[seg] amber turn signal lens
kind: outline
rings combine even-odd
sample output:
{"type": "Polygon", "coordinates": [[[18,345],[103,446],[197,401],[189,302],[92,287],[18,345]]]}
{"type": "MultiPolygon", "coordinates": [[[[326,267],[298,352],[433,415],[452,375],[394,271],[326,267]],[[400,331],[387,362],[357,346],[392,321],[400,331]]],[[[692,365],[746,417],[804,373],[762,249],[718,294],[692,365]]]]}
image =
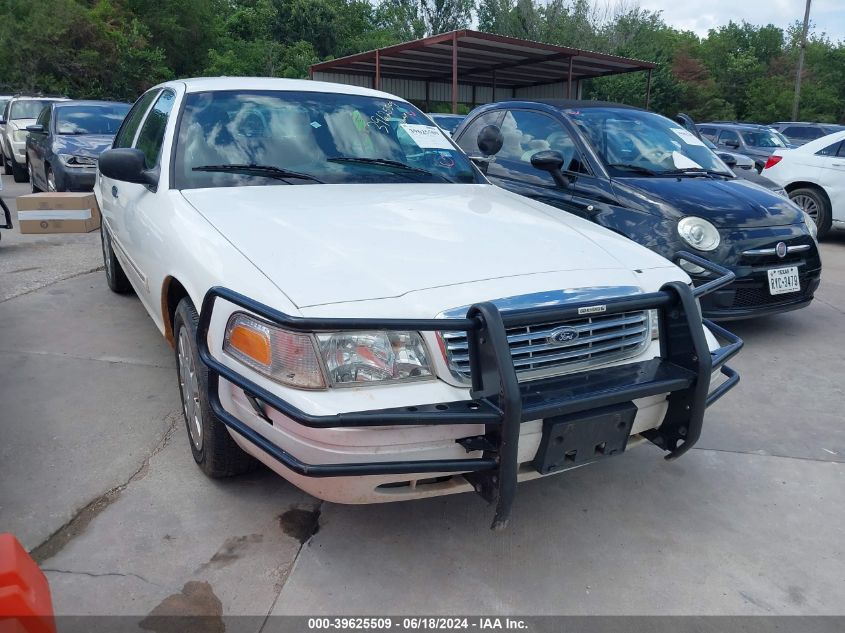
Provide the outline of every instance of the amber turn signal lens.
{"type": "Polygon", "coordinates": [[[256,331],[238,323],[229,333],[229,345],[244,355],[265,366],[270,367],[272,358],[269,338],[264,332],[256,331]]]}

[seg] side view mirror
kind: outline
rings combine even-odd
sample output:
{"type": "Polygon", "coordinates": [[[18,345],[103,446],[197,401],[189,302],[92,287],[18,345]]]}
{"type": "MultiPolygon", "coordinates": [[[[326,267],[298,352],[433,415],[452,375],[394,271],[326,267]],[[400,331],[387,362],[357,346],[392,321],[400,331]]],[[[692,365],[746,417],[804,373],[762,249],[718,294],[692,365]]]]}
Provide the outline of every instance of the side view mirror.
{"type": "Polygon", "coordinates": [[[533,167],[539,170],[549,172],[557,185],[564,187],[570,186],[570,179],[562,173],[564,163],[564,159],[560,152],[552,150],[544,150],[535,153],[531,157],[531,163],[533,167]]]}
{"type": "Polygon", "coordinates": [[[723,143],[727,146],[735,149],[739,147],[739,142],[736,140],[732,139],[728,139],[723,143]]]}
{"type": "Polygon", "coordinates": [[[491,156],[497,154],[501,149],[503,145],[504,139],[500,129],[494,125],[488,125],[480,130],[477,139],[477,145],[480,151],[486,156],[491,156]]]}
{"type": "Polygon", "coordinates": [[[719,158],[724,162],[727,166],[732,168],[736,166],[737,162],[735,157],[731,154],[727,153],[718,153],[719,158]]]}
{"type": "Polygon", "coordinates": [[[32,133],[44,133],[45,131],[43,125],[37,124],[32,124],[34,125],[30,125],[25,128],[26,131],[32,133]]]}
{"type": "Polygon", "coordinates": [[[145,155],[141,150],[134,148],[119,148],[104,151],[99,157],[98,166],[102,175],[115,180],[139,184],[155,186],[158,182],[158,175],[157,170],[147,170],[145,166],[145,155]]]}

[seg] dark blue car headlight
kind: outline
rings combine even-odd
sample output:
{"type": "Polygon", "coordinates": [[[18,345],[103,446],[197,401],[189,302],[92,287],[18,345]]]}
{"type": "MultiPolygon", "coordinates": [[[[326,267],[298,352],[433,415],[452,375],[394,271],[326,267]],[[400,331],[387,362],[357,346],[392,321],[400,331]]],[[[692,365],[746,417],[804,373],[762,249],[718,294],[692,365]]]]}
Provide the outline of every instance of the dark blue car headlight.
{"type": "Polygon", "coordinates": [[[64,166],[74,168],[95,168],[97,165],[97,160],[93,158],[89,157],[66,154],[58,154],[57,157],[64,166]]]}

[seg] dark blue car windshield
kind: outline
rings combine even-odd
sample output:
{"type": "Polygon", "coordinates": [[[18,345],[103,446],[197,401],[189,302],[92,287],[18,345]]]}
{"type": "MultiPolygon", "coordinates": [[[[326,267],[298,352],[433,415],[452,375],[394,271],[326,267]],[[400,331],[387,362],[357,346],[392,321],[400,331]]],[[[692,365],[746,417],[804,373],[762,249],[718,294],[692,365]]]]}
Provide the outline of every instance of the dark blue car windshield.
{"type": "Polygon", "coordinates": [[[111,105],[96,105],[64,106],[56,108],[55,113],[57,134],[64,135],[115,135],[130,107],[130,104],[115,104],[111,105]]]}

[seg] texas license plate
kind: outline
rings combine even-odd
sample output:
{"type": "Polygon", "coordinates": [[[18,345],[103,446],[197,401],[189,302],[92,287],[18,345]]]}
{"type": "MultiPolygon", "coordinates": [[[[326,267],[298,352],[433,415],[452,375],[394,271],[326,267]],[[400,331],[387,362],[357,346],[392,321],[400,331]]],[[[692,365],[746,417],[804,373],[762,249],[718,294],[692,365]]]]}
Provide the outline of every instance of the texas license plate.
{"type": "Polygon", "coordinates": [[[800,291],[800,285],[798,269],[795,265],[790,267],[786,267],[768,270],[769,291],[771,295],[776,295],[796,292],[800,291]]]}

